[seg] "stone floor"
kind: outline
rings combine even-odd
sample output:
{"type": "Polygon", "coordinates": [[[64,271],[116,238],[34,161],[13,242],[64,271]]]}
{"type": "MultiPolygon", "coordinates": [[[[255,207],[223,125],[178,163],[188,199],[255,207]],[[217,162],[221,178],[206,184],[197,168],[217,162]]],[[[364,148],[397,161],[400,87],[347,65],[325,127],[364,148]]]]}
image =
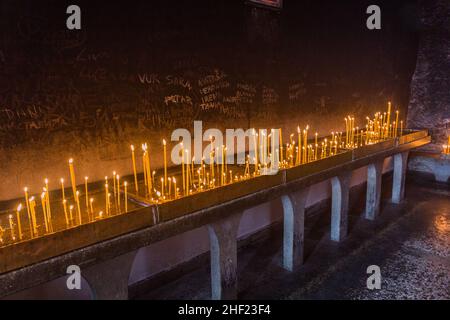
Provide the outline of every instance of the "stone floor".
{"type": "MultiPolygon", "coordinates": [[[[238,255],[239,299],[450,299],[450,185],[441,185],[408,178],[406,190],[406,200],[400,205],[389,204],[390,183],[384,183],[381,215],[373,222],[364,220],[361,213],[364,207],[364,197],[353,199],[351,208],[349,237],[340,244],[329,241],[329,215],[328,211],[306,219],[306,237],[305,242],[306,258],[305,263],[300,270],[290,273],[280,267],[282,234],[281,225],[275,226],[263,238],[240,249],[238,255]],[[376,265],[381,268],[381,290],[367,290],[366,281],[369,276],[366,272],[368,265],[376,265]]],[[[205,260],[204,264],[173,282],[140,295],[135,299],[210,299],[209,265],[205,260]]]]}

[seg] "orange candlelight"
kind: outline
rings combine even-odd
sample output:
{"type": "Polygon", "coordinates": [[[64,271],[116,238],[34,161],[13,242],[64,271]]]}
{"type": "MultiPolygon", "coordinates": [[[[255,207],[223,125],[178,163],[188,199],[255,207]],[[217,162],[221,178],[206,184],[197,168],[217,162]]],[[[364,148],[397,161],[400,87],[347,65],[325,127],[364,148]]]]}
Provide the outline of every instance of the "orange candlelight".
{"type": "Polygon", "coordinates": [[[135,146],[131,145],[132,157],[133,170],[134,174],[135,190],[137,194],[138,192],[138,183],[137,176],[136,163],[135,158],[134,147],[135,146]]]}
{"type": "Polygon", "coordinates": [[[125,213],[129,212],[128,211],[128,206],[127,202],[128,204],[127,191],[127,181],[124,181],[124,195],[125,209],[125,213]]]}
{"type": "Polygon", "coordinates": [[[22,240],[22,233],[20,217],[20,212],[22,208],[22,204],[19,204],[16,210],[16,214],[18,229],[19,239],[22,240]]]}

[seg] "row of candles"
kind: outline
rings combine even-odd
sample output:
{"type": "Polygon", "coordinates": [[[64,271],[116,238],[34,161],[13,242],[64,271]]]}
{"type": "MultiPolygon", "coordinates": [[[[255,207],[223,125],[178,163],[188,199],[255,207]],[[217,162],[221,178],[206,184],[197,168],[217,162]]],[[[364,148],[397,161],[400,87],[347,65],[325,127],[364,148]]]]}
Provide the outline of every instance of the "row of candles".
{"type": "MultiPolygon", "coordinates": [[[[289,143],[283,144],[283,135],[281,129],[271,129],[269,135],[264,129],[259,133],[254,130],[253,136],[249,138],[249,144],[253,143],[253,152],[254,158],[250,160],[250,155],[246,156],[244,174],[234,175],[232,170],[228,170],[227,159],[227,149],[226,145],[216,146],[214,139],[210,138],[209,166],[202,157],[200,164],[196,164],[195,157],[191,156],[190,151],[182,146],[184,142],[180,142],[181,158],[182,184],[177,187],[176,176],[168,177],[167,172],[167,154],[166,141],[162,140],[163,150],[164,175],[155,181],[155,172],[150,170],[150,153],[147,143],[142,144],[142,159],[144,175],[144,189],[143,193],[148,200],[157,203],[176,199],[180,196],[187,196],[191,194],[246,179],[263,174],[277,162],[280,168],[285,169],[328,157],[336,154],[342,149],[357,148],[368,144],[372,144],[385,139],[394,138],[403,133],[403,121],[399,121],[399,110],[395,111],[395,121],[391,121],[391,105],[389,101],[386,113],[377,112],[372,119],[367,117],[367,123],[364,129],[360,130],[355,124],[355,118],[350,116],[344,118],[346,129],[344,137],[342,132],[332,132],[330,137],[323,138],[321,142],[318,141],[318,133],[314,133],[314,143],[309,142],[309,124],[302,130],[297,126],[297,142],[294,134],[289,135],[289,143]],[[279,149],[275,149],[271,138],[274,133],[278,130],[279,149]],[[251,173],[250,162],[254,167],[251,173]]],[[[136,161],[136,148],[131,144],[131,152],[136,194],[140,192],[137,176],[136,161]]]]}
{"type": "MultiPolygon", "coordinates": [[[[72,193],[73,198],[66,197],[65,182],[64,178],[60,179],[62,199],[60,204],[64,213],[65,228],[68,228],[80,225],[86,222],[92,222],[114,214],[115,213],[128,212],[128,199],[127,190],[128,184],[126,180],[121,183],[119,175],[113,172],[113,195],[109,191],[109,182],[108,177],[105,177],[105,207],[104,211],[94,212],[94,198],[89,196],[88,177],[84,177],[84,195],[78,190],[75,175],[74,162],[72,158],[68,162],[72,193]],[[123,200],[121,200],[123,191],[123,200]],[[72,199],[72,203],[68,202],[72,199]]],[[[45,178],[44,183],[43,191],[40,195],[40,212],[37,209],[37,200],[35,196],[30,196],[28,188],[24,187],[24,193],[25,207],[20,202],[15,211],[15,218],[13,214],[8,214],[8,220],[11,241],[20,241],[27,237],[32,239],[41,235],[55,232],[53,224],[55,219],[52,216],[49,187],[48,188],[49,180],[45,178]],[[27,227],[27,233],[26,235],[21,223],[23,209],[26,213],[27,227]],[[40,214],[45,230],[40,232],[41,227],[38,223],[38,214],[40,214]]],[[[0,225],[0,243],[3,243],[3,235],[6,231],[0,225]]]]}
{"type": "MultiPolygon", "coordinates": [[[[341,150],[356,148],[401,135],[403,128],[403,121],[398,122],[399,112],[395,111],[395,121],[391,122],[391,105],[389,102],[387,112],[375,114],[371,120],[368,116],[365,128],[360,130],[355,124],[355,118],[350,116],[345,118],[345,132],[332,132],[330,136],[319,139],[317,131],[311,141],[308,125],[302,130],[297,126],[297,136],[291,134],[287,143],[283,143],[282,129],[273,129],[268,134],[264,130],[259,133],[254,130],[250,143],[253,143],[254,158],[250,160],[250,154],[246,155],[244,168],[238,173],[228,169],[226,145],[216,146],[214,139],[210,138],[209,164],[202,158],[200,164],[195,164],[195,159],[187,148],[186,150],[180,142],[181,160],[181,174],[168,176],[167,145],[166,140],[162,140],[164,166],[162,176],[157,178],[156,171],[151,170],[150,152],[147,142],[141,145],[141,156],[143,176],[143,184],[139,185],[137,169],[137,149],[131,144],[131,164],[133,171],[135,195],[144,195],[148,202],[157,203],[173,200],[199,192],[261,175],[277,163],[279,168],[286,169],[335,155],[341,150]],[[272,140],[275,135],[278,130],[279,149],[274,149],[275,145],[272,140]],[[400,131],[397,130],[400,122],[400,131]]],[[[77,185],[73,159],[69,159],[68,163],[72,195],[70,199],[66,197],[63,177],[60,181],[62,197],[58,204],[64,213],[65,229],[128,211],[128,181],[122,181],[117,173],[113,172],[112,178],[105,177],[104,190],[104,203],[96,206],[104,210],[95,212],[93,206],[94,198],[89,197],[88,176],[84,180],[84,195],[80,191],[77,185]]],[[[23,240],[25,237],[21,223],[21,212],[25,209],[28,225],[28,239],[54,232],[52,212],[48,182],[45,178],[41,201],[40,213],[44,224],[40,229],[37,220],[37,198],[29,195],[28,188],[24,188],[25,207],[20,203],[15,210],[15,218],[12,213],[8,217],[11,242],[23,240]]],[[[3,242],[4,229],[0,226],[0,242],[3,242]]]]}

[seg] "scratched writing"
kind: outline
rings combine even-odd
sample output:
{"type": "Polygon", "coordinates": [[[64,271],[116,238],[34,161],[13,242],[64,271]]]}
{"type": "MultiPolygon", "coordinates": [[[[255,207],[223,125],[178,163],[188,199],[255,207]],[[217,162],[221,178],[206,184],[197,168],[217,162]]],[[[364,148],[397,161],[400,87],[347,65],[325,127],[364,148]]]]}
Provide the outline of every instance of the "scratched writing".
{"type": "Polygon", "coordinates": [[[138,79],[141,84],[160,84],[161,82],[158,75],[154,73],[149,74],[145,73],[141,74],[138,74],[138,79]]]}
{"type": "Polygon", "coordinates": [[[168,105],[171,103],[180,104],[184,104],[191,105],[193,104],[192,99],[190,96],[186,96],[175,94],[177,95],[166,96],[164,100],[164,102],[167,106],[168,105]]]}
{"type": "Polygon", "coordinates": [[[78,62],[98,62],[105,59],[109,58],[109,54],[106,52],[88,52],[86,48],[82,48],[78,55],[77,55],[75,60],[78,62]]]}
{"type": "Polygon", "coordinates": [[[306,89],[304,85],[304,83],[297,83],[290,86],[288,92],[290,101],[296,101],[300,98],[306,94],[306,89]]]}
{"type": "Polygon", "coordinates": [[[192,90],[192,86],[189,80],[183,79],[185,78],[169,75],[167,76],[166,77],[167,85],[178,86],[190,90],[192,90]]]}

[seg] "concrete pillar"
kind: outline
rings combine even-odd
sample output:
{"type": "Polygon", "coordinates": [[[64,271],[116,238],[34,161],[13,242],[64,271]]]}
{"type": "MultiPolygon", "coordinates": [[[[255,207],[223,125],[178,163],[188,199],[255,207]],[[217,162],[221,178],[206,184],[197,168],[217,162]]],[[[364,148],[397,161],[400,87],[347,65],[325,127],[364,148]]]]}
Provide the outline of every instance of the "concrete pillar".
{"type": "Polygon", "coordinates": [[[94,299],[99,300],[128,300],[128,280],[137,250],[125,254],[102,262],[101,262],[81,271],[82,276],[84,277],[89,284],[93,293],[94,299]]]}
{"type": "Polygon", "coordinates": [[[392,203],[398,204],[402,201],[404,197],[405,181],[407,165],[407,161],[409,152],[405,152],[399,153],[393,156],[394,160],[393,180],[392,199],[392,203]]]}
{"type": "Polygon", "coordinates": [[[283,245],[283,266],[287,271],[292,271],[303,263],[304,251],[304,231],[305,209],[306,202],[309,191],[309,187],[308,187],[286,195],[282,196],[281,200],[282,200],[284,220],[283,245]]]}
{"type": "Polygon", "coordinates": [[[210,242],[211,266],[211,277],[212,299],[216,300],[225,299],[237,299],[237,233],[239,225],[243,212],[239,212],[222,220],[209,224],[208,227],[210,242]]]}
{"type": "Polygon", "coordinates": [[[369,220],[374,220],[378,215],[380,210],[381,190],[382,178],[382,174],[384,159],[368,165],[367,180],[366,208],[365,214],[365,218],[369,220]]]}
{"type": "Polygon", "coordinates": [[[331,226],[331,240],[336,241],[341,241],[346,237],[348,228],[348,216],[349,194],[350,181],[351,177],[351,172],[350,171],[342,173],[342,174],[331,179],[332,191],[331,226]]]}

